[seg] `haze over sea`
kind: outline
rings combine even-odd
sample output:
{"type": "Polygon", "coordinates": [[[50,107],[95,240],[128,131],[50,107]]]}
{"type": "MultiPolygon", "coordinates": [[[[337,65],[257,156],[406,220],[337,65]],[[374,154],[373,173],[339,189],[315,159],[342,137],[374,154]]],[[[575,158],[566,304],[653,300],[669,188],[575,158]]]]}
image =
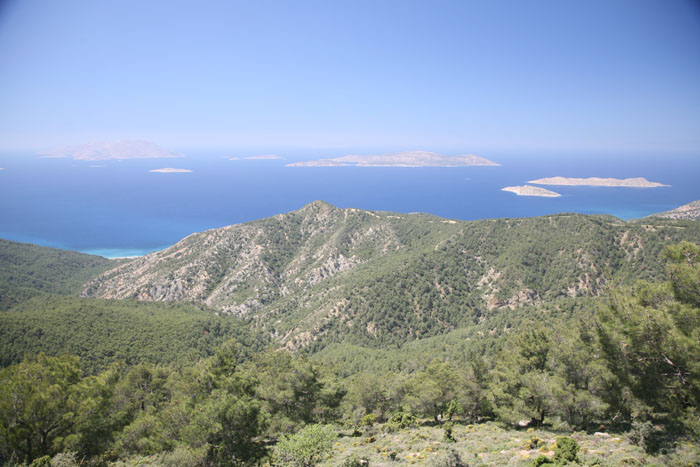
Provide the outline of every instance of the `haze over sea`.
{"type": "MultiPolygon", "coordinates": [[[[637,218],[674,208],[700,198],[700,158],[697,154],[671,155],[660,153],[641,156],[628,154],[552,154],[475,153],[499,163],[501,167],[416,168],[362,167],[284,167],[289,162],[373,151],[276,150],[283,160],[246,160],[245,157],[271,153],[247,150],[221,151],[180,150],[186,157],[174,159],[79,161],[68,158],[43,159],[34,154],[13,152],[0,154],[0,238],[115,257],[140,255],[169,246],[191,233],[257,219],[297,209],[314,200],[324,200],[339,207],[402,212],[425,212],[448,218],[467,220],[490,218],[535,216],[564,212],[613,215],[623,219],[637,218]],[[553,176],[578,177],[642,177],[672,186],[659,188],[546,187],[562,194],[560,198],[522,197],[499,190],[505,186],[522,185],[533,179],[553,176]],[[148,170],[166,167],[190,169],[192,173],[153,173],[148,170]]],[[[444,155],[464,154],[469,151],[443,151],[444,155]]]]}

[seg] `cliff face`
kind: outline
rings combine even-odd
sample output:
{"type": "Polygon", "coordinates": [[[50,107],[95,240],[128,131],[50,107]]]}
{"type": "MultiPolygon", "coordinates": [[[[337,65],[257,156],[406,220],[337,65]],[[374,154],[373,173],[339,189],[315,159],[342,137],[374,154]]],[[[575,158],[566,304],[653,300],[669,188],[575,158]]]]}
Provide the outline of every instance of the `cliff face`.
{"type": "Polygon", "coordinates": [[[188,301],[206,304],[220,311],[242,316],[284,345],[297,348],[319,341],[348,341],[379,346],[434,335],[483,319],[500,310],[601,294],[609,280],[629,281],[662,277],[657,257],[665,244],[683,240],[700,242],[700,223],[681,224],[668,220],[626,223],[611,217],[566,214],[526,219],[502,219],[468,222],[449,220],[422,214],[400,214],[337,208],[322,202],[314,202],[299,210],[266,219],[193,234],[165,250],[144,256],[104,273],[87,284],[82,296],[106,298],[134,298],[147,301],[188,301]]]}

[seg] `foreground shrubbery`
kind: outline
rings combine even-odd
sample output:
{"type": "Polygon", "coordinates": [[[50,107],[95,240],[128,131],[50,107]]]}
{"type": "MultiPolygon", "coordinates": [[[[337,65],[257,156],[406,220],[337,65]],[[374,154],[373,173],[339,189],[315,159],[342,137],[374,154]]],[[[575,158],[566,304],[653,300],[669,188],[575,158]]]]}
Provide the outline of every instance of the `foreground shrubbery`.
{"type": "MultiPolygon", "coordinates": [[[[527,327],[512,335],[499,353],[480,352],[461,359],[467,365],[435,360],[417,372],[358,373],[342,380],[305,357],[284,351],[267,351],[252,355],[233,342],[222,345],[214,356],[181,368],[140,364],[130,367],[117,363],[97,375],[84,376],[77,358],[35,355],[0,371],[0,462],[9,464],[39,462],[69,465],[75,458],[88,465],[134,461],[159,465],[243,465],[266,462],[276,465],[312,465],[351,442],[353,457],[343,456],[338,460],[360,463],[369,452],[391,460],[432,459],[445,465],[459,465],[465,455],[479,456],[492,451],[509,451],[507,436],[484,420],[496,420],[506,426],[526,425],[533,429],[555,424],[560,431],[599,430],[602,424],[628,433],[629,440],[638,446],[631,451],[674,456],[673,446],[699,440],[698,408],[700,404],[700,248],[688,242],[666,250],[669,282],[660,284],[639,283],[634,289],[613,291],[609,306],[600,309],[594,322],[563,326],[551,323],[527,327]],[[486,427],[500,436],[483,436],[484,445],[470,445],[470,433],[485,433],[486,427]],[[336,438],[338,429],[330,425],[351,427],[356,436],[336,438]],[[454,454],[441,449],[439,462],[432,454],[437,446],[453,445],[454,454]],[[435,445],[414,450],[430,437],[435,445]]],[[[517,445],[529,462],[566,464],[586,453],[588,446],[563,438],[555,443],[517,445]],[[546,449],[539,461],[529,452],[546,449]]],[[[696,459],[693,449],[680,449],[679,459],[696,459]]]]}

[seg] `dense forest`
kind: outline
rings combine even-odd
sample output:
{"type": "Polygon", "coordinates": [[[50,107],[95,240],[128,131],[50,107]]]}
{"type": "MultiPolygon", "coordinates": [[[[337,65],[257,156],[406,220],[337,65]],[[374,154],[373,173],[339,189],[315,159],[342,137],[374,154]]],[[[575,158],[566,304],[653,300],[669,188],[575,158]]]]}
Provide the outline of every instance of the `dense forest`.
{"type": "MultiPolygon", "coordinates": [[[[0,282],[9,295],[0,314],[0,462],[9,465],[388,465],[417,462],[445,466],[509,464],[522,465],[698,465],[700,456],[700,247],[677,236],[697,237],[697,222],[659,221],[654,229],[600,217],[557,216],[530,220],[485,221],[467,227],[439,222],[439,231],[430,230],[436,218],[410,219],[413,233],[400,229],[396,245],[406,245],[412,235],[437,239],[401,249],[386,262],[366,261],[350,272],[336,274],[297,295],[280,296],[263,314],[234,316],[199,301],[149,301],[78,297],[79,286],[109,269],[108,260],[3,241],[0,282]],[[368,331],[368,321],[354,320],[364,331],[343,333],[344,325],[324,320],[325,340],[296,347],[260,323],[263,317],[299,323],[316,315],[302,312],[334,294],[343,294],[343,308],[356,317],[366,316],[386,333],[368,331]],[[579,234],[588,244],[580,261],[567,267],[572,231],[586,229],[579,234]],[[559,293],[591,268],[601,270],[584,293],[559,293]],[[474,291],[484,274],[498,285],[487,290],[491,305],[474,291]],[[504,230],[515,236],[488,257],[489,236],[502,238],[504,230]],[[518,303],[507,302],[525,286],[536,294],[518,303]],[[558,225],[541,236],[530,234],[541,225],[558,225]],[[456,253],[479,248],[483,257],[456,253]],[[310,302],[298,307],[300,297],[310,302]]],[[[270,266],[281,275],[292,258],[276,255],[270,266]]],[[[377,254],[364,246],[367,259],[377,254]]],[[[290,235],[284,241],[301,242],[290,235]]]]}

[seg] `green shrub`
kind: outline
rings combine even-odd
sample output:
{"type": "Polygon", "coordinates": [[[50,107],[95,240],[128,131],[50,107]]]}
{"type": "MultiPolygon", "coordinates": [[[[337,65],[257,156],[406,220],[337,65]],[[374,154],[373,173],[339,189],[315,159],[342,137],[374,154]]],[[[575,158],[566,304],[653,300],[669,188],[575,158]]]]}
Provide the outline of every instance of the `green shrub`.
{"type": "Polygon", "coordinates": [[[375,414],[373,413],[369,413],[362,417],[359,424],[362,426],[371,426],[375,423],[377,418],[375,414]]]}
{"type": "Polygon", "coordinates": [[[369,465],[369,460],[366,458],[362,457],[362,458],[355,456],[352,457],[347,459],[341,465],[341,467],[368,467],[369,465]]]}
{"type": "Polygon", "coordinates": [[[444,435],[444,440],[450,442],[454,442],[455,440],[453,433],[453,429],[454,427],[452,422],[448,422],[443,425],[444,435]]]}
{"type": "Polygon", "coordinates": [[[337,437],[337,431],[330,425],[313,424],[315,425],[309,425],[294,435],[282,437],[277,444],[273,452],[272,465],[279,466],[309,467],[317,464],[331,451],[334,441],[337,437]]]}
{"type": "Polygon", "coordinates": [[[576,441],[570,437],[559,437],[556,441],[556,446],[553,461],[558,464],[566,464],[570,462],[577,462],[577,456],[579,447],[576,441]]]}
{"type": "Polygon", "coordinates": [[[465,467],[467,464],[463,462],[459,455],[455,450],[451,448],[447,450],[442,452],[436,457],[430,461],[429,465],[432,467],[465,467]]]}
{"type": "Polygon", "coordinates": [[[51,460],[51,467],[78,467],[79,463],[76,452],[63,452],[55,455],[51,460]]]}
{"type": "Polygon", "coordinates": [[[403,429],[410,427],[415,426],[417,422],[416,418],[412,414],[405,412],[398,412],[393,414],[385,425],[386,429],[391,432],[397,431],[403,429]]]}
{"type": "Polygon", "coordinates": [[[545,455],[540,455],[531,463],[531,467],[538,467],[544,465],[550,464],[550,465],[555,463],[547,456],[545,455]]]}
{"type": "Polygon", "coordinates": [[[544,441],[536,437],[532,437],[530,440],[524,443],[523,448],[529,450],[533,450],[538,449],[546,444],[545,443],[544,441]]]}
{"type": "Polygon", "coordinates": [[[658,451],[660,447],[659,437],[658,437],[653,424],[648,421],[644,422],[633,422],[632,427],[628,435],[629,438],[632,443],[645,449],[646,453],[654,453],[658,451]]]}
{"type": "Polygon", "coordinates": [[[31,462],[30,467],[51,467],[51,457],[47,455],[44,456],[39,458],[34,459],[32,463],[31,462]]]}

